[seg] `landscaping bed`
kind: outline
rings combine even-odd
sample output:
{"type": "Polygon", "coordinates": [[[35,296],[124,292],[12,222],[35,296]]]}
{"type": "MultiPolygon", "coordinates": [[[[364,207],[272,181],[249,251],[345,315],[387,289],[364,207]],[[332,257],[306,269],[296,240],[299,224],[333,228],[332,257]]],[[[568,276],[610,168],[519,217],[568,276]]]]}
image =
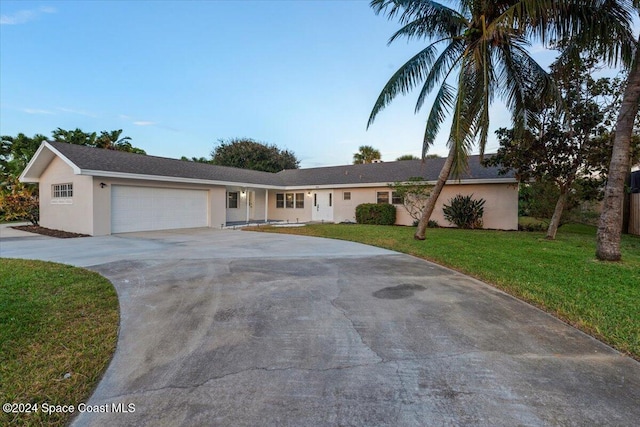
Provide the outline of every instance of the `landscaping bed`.
{"type": "Polygon", "coordinates": [[[15,229],[38,234],[59,238],[68,238],[87,237],[91,237],[86,234],[75,233],[52,229],[42,227],[38,225],[22,225],[20,226],[16,226],[10,227],[15,229]]]}

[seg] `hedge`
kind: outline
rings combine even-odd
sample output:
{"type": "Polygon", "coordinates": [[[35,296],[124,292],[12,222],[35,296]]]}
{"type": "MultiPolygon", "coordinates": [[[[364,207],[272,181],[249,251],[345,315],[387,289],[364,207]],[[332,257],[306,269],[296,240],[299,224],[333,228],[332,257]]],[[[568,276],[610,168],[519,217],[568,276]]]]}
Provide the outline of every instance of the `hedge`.
{"type": "Polygon", "coordinates": [[[396,209],[394,205],[388,204],[361,204],[356,207],[356,219],[357,223],[362,224],[387,225],[394,225],[396,221],[396,209]]]}

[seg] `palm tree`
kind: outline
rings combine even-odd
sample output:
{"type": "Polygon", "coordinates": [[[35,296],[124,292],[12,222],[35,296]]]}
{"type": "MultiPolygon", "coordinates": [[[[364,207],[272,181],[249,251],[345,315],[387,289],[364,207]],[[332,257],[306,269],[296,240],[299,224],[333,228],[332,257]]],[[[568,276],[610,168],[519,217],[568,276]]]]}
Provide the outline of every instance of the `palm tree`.
{"type": "Polygon", "coordinates": [[[466,168],[468,155],[476,141],[483,156],[489,130],[489,108],[495,97],[500,97],[511,112],[516,133],[522,132],[528,124],[536,119],[535,108],[530,101],[544,97],[557,98],[557,92],[550,77],[528,54],[529,38],[536,37],[544,43],[552,39],[581,35],[581,41],[589,40],[589,46],[594,52],[607,53],[611,59],[620,54],[616,49],[610,49],[612,39],[629,33],[630,19],[628,12],[619,2],[608,0],[590,2],[530,0],[514,1],[462,0],[457,2],[458,8],[453,9],[435,1],[421,0],[372,0],[371,5],[376,13],[385,12],[389,20],[398,17],[402,26],[390,39],[389,44],[399,38],[430,40],[430,44],[407,62],[395,73],[384,87],[373,108],[368,123],[369,127],[380,112],[399,94],[406,94],[418,86],[422,86],[415,107],[416,113],[420,110],[426,98],[435,88],[439,87],[427,119],[422,149],[423,157],[433,143],[443,121],[451,113],[452,123],[448,141],[449,153],[428,201],[414,237],[423,241],[428,220],[432,213],[437,199],[449,175],[459,176],[466,168]]]}
{"type": "Polygon", "coordinates": [[[376,160],[381,160],[381,155],[380,151],[371,146],[364,145],[359,147],[359,151],[353,155],[353,164],[358,164],[371,163],[376,160]]]}
{"type": "Polygon", "coordinates": [[[131,142],[131,138],[127,136],[121,137],[123,130],[119,129],[108,132],[102,130],[100,135],[96,141],[96,148],[102,148],[111,150],[124,151],[129,151],[133,148],[131,142]]]}
{"type": "MultiPolygon", "coordinates": [[[[598,226],[596,242],[596,257],[601,260],[616,261],[621,259],[620,245],[623,220],[623,204],[625,200],[624,194],[626,177],[630,169],[631,145],[634,123],[637,117],[640,100],[640,38],[636,43],[634,57],[629,72],[620,110],[616,123],[612,154],[601,214],[598,226]]],[[[633,4],[638,7],[640,2],[636,0],[633,4]]]]}

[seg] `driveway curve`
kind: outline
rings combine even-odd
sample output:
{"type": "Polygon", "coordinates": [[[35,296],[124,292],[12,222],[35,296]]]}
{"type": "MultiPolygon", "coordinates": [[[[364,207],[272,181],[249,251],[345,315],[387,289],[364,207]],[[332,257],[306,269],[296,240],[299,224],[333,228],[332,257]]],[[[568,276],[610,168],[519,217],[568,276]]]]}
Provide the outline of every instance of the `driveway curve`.
{"type": "Polygon", "coordinates": [[[42,259],[91,268],[113,281],[121,303],[121,329],[116,353],[106,373],[88,404],[98,412],[84,412],[75,419],[73,426],[189,425],[244,426],[440,426],[636,425],[640,415],[640,365],[594,339],[540,311],[472,278],[410,256],[350,242],[295,236],[203,229],[198,229],[61,240],[48,238],[2,239],[1,256],[42,259]]]}

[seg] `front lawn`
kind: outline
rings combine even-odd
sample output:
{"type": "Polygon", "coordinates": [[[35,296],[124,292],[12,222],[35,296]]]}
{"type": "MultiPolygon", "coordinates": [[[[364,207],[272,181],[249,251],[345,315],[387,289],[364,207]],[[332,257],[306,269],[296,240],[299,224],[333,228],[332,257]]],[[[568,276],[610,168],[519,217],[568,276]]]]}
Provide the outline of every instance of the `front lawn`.
{"type": "Polygon", "coordinates": [[[556,241],[544,240],[544,232],[514,232],[483,230],[428,229],[426,241],[413,240],[414,227],[331,224],[314,224],[296,228],[261,227],[256,230],[349,240],[386,248],[420,257],[457,270],[489,283],[519,298],[535,305],[639,360],[640,356],[640,237],[624,235],[622,242],[623,263],[603,263],[595,260],[595,227],[571,224],[560,227],[556,241]]]}
{"type": "Polygon", "coordinates": [[[50,405],[76,405],[87,400],[97,384],[112,357],[116,345],[119,317],[118,299],[112,284],[99,274],[82,269],[54,263],[26,260],[0,259],[0,403],[29,404],[38,411],[30,414],[17,414],[0,412],[0,425],[65,425],[71,417],[67,414],[55,414],[47,415],[42,412],[43,403],[50,405]]]}

